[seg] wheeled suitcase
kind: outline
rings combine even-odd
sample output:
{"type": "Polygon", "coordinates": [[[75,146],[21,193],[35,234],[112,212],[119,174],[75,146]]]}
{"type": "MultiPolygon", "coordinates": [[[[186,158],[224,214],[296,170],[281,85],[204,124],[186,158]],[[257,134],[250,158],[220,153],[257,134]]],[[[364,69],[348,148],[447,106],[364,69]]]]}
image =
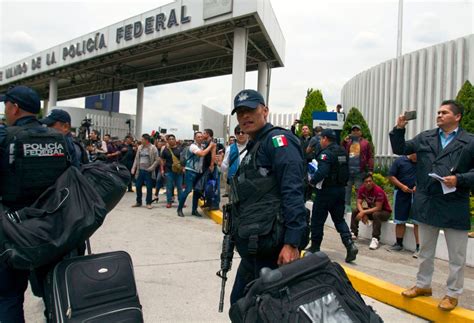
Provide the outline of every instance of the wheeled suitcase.
{"type": "Polygon", "coordinates": [[[134,276],[132,261],[128,253],[121,251],[112,252],[69,258],[58,263],[48,277],[48,283],[50,287],[49,318],[50,322],[85,322],[89,323],[120,322],[143,322],[142,310],[137,292],[134,276]]]}

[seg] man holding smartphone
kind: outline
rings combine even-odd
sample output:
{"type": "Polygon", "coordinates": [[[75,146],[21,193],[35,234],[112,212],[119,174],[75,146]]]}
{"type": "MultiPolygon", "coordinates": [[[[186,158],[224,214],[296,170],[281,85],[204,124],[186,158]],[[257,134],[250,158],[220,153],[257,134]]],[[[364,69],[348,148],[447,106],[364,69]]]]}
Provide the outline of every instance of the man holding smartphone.
{"type": "Polygon", "coordinates": [[[396,127],[389,133],[393,152],[399,155],[417,154],[417,177],[416,190],[412,207],[413,219],[418,222],[420,241],[419,266],[415,286],[402,292],[403,296],[410,298],[432,295],[431,285],[434,268],[434,259],[439,231],[443,230],[447,245],[449,258],[449,275],[447,281],[447,293],[438,306],[441,310],[450,311],[456,307],[463,288],[468,236],[470,225],[469,193],[474,186],[474,136],[460,128],[460,124],[464,111],[463,105],[453,100],[447,100],[442,102],[437,114],[437,128],[420,133],[411,140],[405,141],[405,128],[408,122],[405,115],[399,115],[396,127]],[[444,184],[450,188],[457,188],[454,192],[444,194],[440,181],[430,178],[429,173],[435,173],[441,177],[444,184]]]}

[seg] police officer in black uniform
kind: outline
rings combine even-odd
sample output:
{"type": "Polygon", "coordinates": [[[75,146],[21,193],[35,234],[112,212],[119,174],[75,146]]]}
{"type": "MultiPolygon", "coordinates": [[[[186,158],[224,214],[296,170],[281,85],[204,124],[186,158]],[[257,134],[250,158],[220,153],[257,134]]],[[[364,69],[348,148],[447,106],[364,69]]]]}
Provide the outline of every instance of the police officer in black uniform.
{"type": "Polygon", "coordinates": [[[351,238],[351,234],[344,218],[344,196],[345,188],[348,178],[348,157],[346,151],[336,143],[337,135],[333,129],[324,129],[321,134],[321,140],[320,142],[322,150],[317,157],[318,164],[318,168],[315,174],[314,174],[309,182],[317,188],[316,198],[313,206],[311,222],[311,246],[307,250],[311,252],[315,252],[319,251],[323,236],[324,224],[327,218],[329,212],[337,230],[341,237],[343,243],[347,249],[346,262],[355,261],[358,250],[351,238]],[[317,184],[323,180],[322,184],[317,184]]]}
{"type": "MultiPolygon", "coordinates": [[[[1,210],[17,210],[29,205],[66,169],[68,157],[64,137],[56,131],[43,127],[36,118],[36,114],[40,112],[40,98],[34,90],[25,86],[16,86],[8,90],[6,94],[0,96],[0,102],[4,102],[7,127],[0,127],[0,182],[1,210]],[[40,160],[45,161],[37,167],[28,167],[40,160]],[[33,155],[37,158],[27,158],[33,155]]],[[[29,271],[13,269],[5,263],[0,262],[0,322],[24,322],[24,314],[23,310],[24,294],[27,287],[29,271]]],[[[0,255],[4,246],[0,245],[0,255]]],[[[0,235],[0,241],[4,240],[0,235]]]]}
{"type": "Polygon", "coordinates": [[[306,209],[304,205],[303,174],[302,154],[299,139],[288,131],[281,128],[274,128],[267,120],[269,111],[261,94],[253,90],[243,90],[235,96],[232,114],[236,113],[241,130],[251,137],[247,146],[248,151],[231,183],[232,221],[232,233],[236,248],[241,256],[241,260],[231,295],[231,305],[243,296],[245,286],[257,277],[261,268],[268,267],[273,269],[298,259],[300,254],[299,248],[304,248],[307,242],[306,209]]]}

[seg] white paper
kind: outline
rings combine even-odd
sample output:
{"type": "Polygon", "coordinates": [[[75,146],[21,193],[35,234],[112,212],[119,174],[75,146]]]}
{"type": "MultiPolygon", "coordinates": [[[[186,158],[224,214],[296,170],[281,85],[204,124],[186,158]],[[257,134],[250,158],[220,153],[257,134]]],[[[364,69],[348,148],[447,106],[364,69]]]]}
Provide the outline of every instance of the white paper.
{"type": "Polygon", "coordinates": [[[456,191],[456,187],[448,187],[444,182],[443,177],[442,177],[435,173],[430,173],[427,175],[439,181],[441,184],[443,192],[443,194],[446,194],[451,193],[456,191]]]}

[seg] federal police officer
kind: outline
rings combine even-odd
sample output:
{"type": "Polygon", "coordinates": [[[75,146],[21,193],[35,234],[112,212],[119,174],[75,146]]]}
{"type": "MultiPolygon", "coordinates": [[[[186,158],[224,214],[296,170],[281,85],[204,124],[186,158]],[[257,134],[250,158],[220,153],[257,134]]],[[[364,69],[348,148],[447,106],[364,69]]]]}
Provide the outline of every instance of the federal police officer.
{"type": "Polygon", "coordinates": [[[274,127],[267,120],[269,110],[261,94],[253,90],[243,90],[235,96],[232,114],[236,113],[241,130],[251,138],[247,146],[247,154],[240,164],[237,174],[232,178],[231,184],[232,218],[232,233],[237,250],[242,257],[231,295],[231,305],[243,296],[245,285],[257,277],[261,268],[266,267],[275,268],[280,265],[289,263],[299,258],[299,248],[304,247],[307,241],[306,209],[304,205],[302,152],[298,138],[286,130],[274,127]]]}
{"type": "Polygon", "coordinates": [[[317,190],[316,198],[313,207],[311,222],[311,246],[307,250],[311,252],[316,252],[320,250],[320,246],[323,238],[323,230],[326,219],[329,212],[337,230],[341,237],[343,243],[347,249],[346,262],[350,262],[356,259],[358,250],[352,240],[350,231],[344,219],[344,197],[345,187],[348,177],[348,157],[346,151],[336,143],[337,136],[334,130],[326,129],[321,132],[321,146],[322,150],[317,157],[318,164],[318,168],[316,172],[312,177],[310,183],[316,186],[317,190]],[[323,181],[322,185],[317,183],[323,181]]]}
{"type": "MultiPolygon", "coordinates": [[[[7,127],[0,127],[0,195],[2,199],[2,208],[12,210],[19,209],[29,205],[49,186],[53,183],[68,166],[66,144],[63,136],[54,130],[43,127],[36,118],[36,114],[40,112],[40,100],[38,94],[32,89],[25,86],[14,86],[4,95],[0,95],[0,102],[4,102],[7,127]],[[37,158],[28,158],[33,156],[37,158]]],[[[6,264],[0,262],[0,322],[24,322],[23,304],[24,300],[24,293],[27,287],[29,271],[13,269],[6,264]]],[[[4,246],[0,245],[0,255],[4,246]]]]}
{"type": "Polygon", "coordinates": [[[85,149],[80,142],[76,141],[73,137],[71,133],[71,119],[70,114],[66,111],[59,109],[52,109],[48,116],[38,121],[47,126],[55,129],[62,133],[65,137],[67,145],[68,151],[70,152],[71,160],[71,165],[78,168],[83,164],[88,163],[88,158],[87,153],[85,149]]]}

